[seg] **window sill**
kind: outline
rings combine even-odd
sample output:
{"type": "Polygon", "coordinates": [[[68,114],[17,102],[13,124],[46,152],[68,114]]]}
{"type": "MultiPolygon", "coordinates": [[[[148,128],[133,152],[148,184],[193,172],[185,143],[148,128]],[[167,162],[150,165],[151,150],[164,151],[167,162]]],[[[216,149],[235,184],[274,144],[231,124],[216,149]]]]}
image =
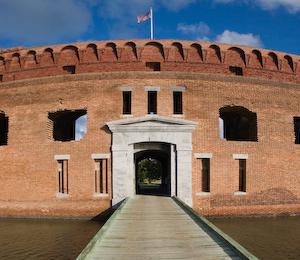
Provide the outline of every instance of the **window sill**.
{"type": "Polygon", "coordinates": [[[238,191],[239,192],[234,192],[234,195],[238,195],[236,196],[243,195],[247,195],[247,193],[246,192],[238,191]]]}
{"type": "Polygon", "coordinates": [[[183,118],[186,116],[183,114],[172,114],[172,117],[179,118],[183,118]]]}
{"type": "Polygon", "coordinates": [[[206,196],[210,195],[210,192],[199,192],[201,193],[196,193],[196,196],[206,196]]]}
{"type": "Polygon", "coordinates": [[[96,193],[92,195],[95,197],[107,197],[110,195],[106,193],[96,193]]]}
{"type": "Polygon", "coordinates": [[[59,193],[57,194],[56,195],[57,198],[62,198],[69,197],[69,194],[61,193],[59,193]]]}
{"type": "Polygon", "coordinates": [[[131,114],[124,114],[119,116],[121,117],[119,118],[131,118],[134,116],[131,114]]]}

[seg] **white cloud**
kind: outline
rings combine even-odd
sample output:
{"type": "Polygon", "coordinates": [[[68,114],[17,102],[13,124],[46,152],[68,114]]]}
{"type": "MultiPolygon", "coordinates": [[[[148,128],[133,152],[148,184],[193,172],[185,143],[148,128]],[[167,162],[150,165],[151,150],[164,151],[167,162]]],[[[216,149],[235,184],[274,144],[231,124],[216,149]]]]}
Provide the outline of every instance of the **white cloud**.
{"type": "Polygon", "coordinates": [[[192,39],[200,41],[211,41],[211,38],[215,38],[212,41],[223,43],[242,45],[262,48],[263,44],[259,36],[257,34],[256,36],[251,33],[243,34],[238,33],[233,31],[226,30],[221,34],[214,37],[211,35],[213,34],[209,26],[203,22],[200,22],[196,24],[189,24],[179,23],[177,26],[177,31],[179,31],[183,34],[188,35],[192,39]]]}
{"type": "Polygon", "coordinates": [[[286,8],[289,12],[294,13],[299,12],[300,10],[300,1],[298,0],[255,0],[262,8],[268,10],[275,9],[281,7],[281,6],[286,8]]]}
{"type": "Polygon", "coordinates": [[[86,31],[91,22],[91,15],[86,5],[80,0],[27,0],[26,1],[22,0],[0,0],[0,33],[2,38],[9,40],[22,42],[24,44],[37,44],[53,42],[54,43],[68,35],[68,37],[76,37],[86,31]]]}
{"type": "Polygon", "coordinates": [[[263,47],[263,44],[259,36],[255,36],[251,33],[245,34],[240,34],[236,32],[227,30],[224,31],[224,32],[216,37],[216,41],[222,43],[234,44],[248,46],[256,47],[261,48],[263,47]]]}
{"type": "Polygon", "coordinates": [[[177,11],[181,9],[185,8],[191,4],[195,3],[198,1],[196,0],[171,0],[173,1],[167,0],[161,0],[160,2],[168,9],[172,11],[177,11]]]}
{"type": "Polygon", "coordinates": [[[202,21],[197,24],[191,24],[187,25],[183,23],[179,23],[177,26],[177,31],[179,31],[186,35],[190,35],[193,39],[195,39],[199,41],[208,41],[210,40],[209,37],[208,37],[211,31],[209,26],[203,22],[202,21]]]}
{"type": "Polygon", "coordinates": [[[300,1],[298,0],[212,0],[216,3],[221,3],[226,4],[235,2],[239,2],[240,3],[241,1],[248,4],[255,4],[261,7],[262,9],[267,10],[273,10],[282,7],[286,8],[290,13],[296,13],[300,11],[300,1]]]}
{"type": "Polygon", "coordinates": [[[128,1],[120,0],[114,0],[112,1],[108,0],[106,1],[102,1],[99,5],[99,12],[102,17],[109,18],[125,20],[125,17],[127,21],[133,18],[135,22],[136,21],[136,17],[137,15],[141,15],[149,11],[151,6],[153,6],[155,2],[154,0],[126,0],[128,1]]]}
{"type": "MultiPolygon", "coordinates": [[[[139,38],[138,29],[132,29],[136,26],[137,20],[137,16],[147,13],[150,9],[150,7],[153,7],[154,13],[154,21],[155,19],[155,11],[161,8],[165,8],[170,11],[175,12],[188,7],[190,5],[200,0],[196,0],[134,0],[112,0],[114,1],[107,0],[103,0],[97,5],[99,15],[105,19],[114,19],[114,24],[108,24],[109,28],[110,38],[116,39],[133,38],[139,38]]],[[[90,2],[95,3],[95,0],[85,0],[90,2]]]]}
{"type": "Polygon", "coordinates": [[[226,3],[224,4],[229,3],[236,1],[237,0],[213,0],[213,2],[220,3],[226,3]]]}
{"type": "Polygon", "coordinates": [[[201,22],[197,24],[193,24],[187,25],[183,23],[178,24],[177,29],[179,31],[180,31],[185,34],[200,34],[198,33],[208,34],[210,31],[210,29],[208,25],[203,22],[201,22]]]}

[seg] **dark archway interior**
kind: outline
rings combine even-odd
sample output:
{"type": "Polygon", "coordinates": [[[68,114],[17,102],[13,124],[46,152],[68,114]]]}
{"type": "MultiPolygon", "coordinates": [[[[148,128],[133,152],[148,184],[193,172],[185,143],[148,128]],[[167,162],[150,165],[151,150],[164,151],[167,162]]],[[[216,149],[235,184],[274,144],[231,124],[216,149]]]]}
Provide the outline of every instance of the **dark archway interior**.
{"type": "Polygon", "coordinates": [[[135,154],[136,180],[136,193],[146,195],[161,195],[170,196],[171,192],[170,163],[170,153],[165,151],[155,150],[146,150],[144,151],[140,151],[135,154]],[[160,165],[160,167],[158,167],[160,178],[153,182],[149,184],[147,181],[143,182],[139,180],[138,173],[138,168],[139,162],[145,160],[152,161],[160,165]]]}

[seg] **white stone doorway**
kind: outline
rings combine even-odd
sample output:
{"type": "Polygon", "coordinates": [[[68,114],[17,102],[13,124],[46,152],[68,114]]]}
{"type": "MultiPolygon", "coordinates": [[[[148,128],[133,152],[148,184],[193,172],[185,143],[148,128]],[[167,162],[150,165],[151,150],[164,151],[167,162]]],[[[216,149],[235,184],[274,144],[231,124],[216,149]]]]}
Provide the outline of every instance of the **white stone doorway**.
{"type": "Polygon", "coordinates": [[[171,144],[161,143],[149,142],[147,143],[140,143],[134,144],[134,154],[135,170],[136,190],[136,194],[150,195],[171,196],[171,179],[176,179],[173,173],[171,177],[171,144]]]}
{"type": "Polygon", "coordinates": [[[166,148],[160,147],[159,150],[157,144],[163,144],[169,148],[170,152],[170,196],[176,195],[188,205],[192,207],[192,169],[191,165],[192,151],[192,132],[198,123],[181,119],[170,118],[156,115],[145,115],[147,116],[120,120],[109,122],[107,124],[112,134],[112,192],[113,194],[112,205],[116,206],[126,198],[136,196],[136,179],[135,156],[140,150],[145,151],[150,151],[154,149],[162,151],[166,148]],[[142,146],[146,144],[150,144],[150,149],[142,146]]]}

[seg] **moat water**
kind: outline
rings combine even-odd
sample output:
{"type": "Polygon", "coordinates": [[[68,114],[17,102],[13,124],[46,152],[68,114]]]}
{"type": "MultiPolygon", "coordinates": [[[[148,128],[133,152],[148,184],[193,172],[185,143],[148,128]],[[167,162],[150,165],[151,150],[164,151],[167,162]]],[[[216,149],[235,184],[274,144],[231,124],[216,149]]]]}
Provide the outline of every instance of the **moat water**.
{"type": "Polygon", "coordinates": [[[102,225],[101,223],[95,221],[81,220],[67,220],[45,219],[8,219],[0,218],[0,260],[74,260],[81,252],[89,242],[100,229],[102,225]]]}
{"type": "MultiPolygon", "coordinates": [[[[0,259],[9,260],[72,260],[76,258],[102,226],[102,223],[84,220],[64,220],[42,219],[0,219],[0,259]]],[[[222,219],[210,219],[210,221],[242,245],[261,260],[296,260],[300,259],[300,216],[294,217],[273,217],[222,219]]]]}
{"type": "Polygon", "coordinates": [[[230,236],[261,260],[300,260],[300,216],[296,216],[294,217],[263,217],[255,218],[221,219],[210,219],[210,221],[223,231],[230,236]]]}

